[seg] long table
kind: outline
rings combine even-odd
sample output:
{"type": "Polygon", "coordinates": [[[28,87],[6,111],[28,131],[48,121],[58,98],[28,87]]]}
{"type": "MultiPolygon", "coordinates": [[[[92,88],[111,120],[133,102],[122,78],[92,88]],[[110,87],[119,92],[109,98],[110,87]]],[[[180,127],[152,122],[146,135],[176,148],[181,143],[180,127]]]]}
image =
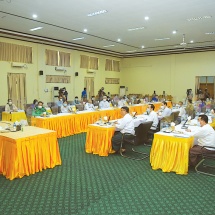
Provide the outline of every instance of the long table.
{"type": "Polygon", "coordinates": [[[0,174],[2,174],[8,179],[12,180],[16,178],[21,178],[26,175],[28,176],[35,173],[44,170],[42,169],[52,168],[57,165],[61,165],[61,160],[57,138],[55,131],[33,127],[31,126],[25,126],[23,132],[21,131],[5,133],[0,133],[0,174]]]}
{"type": "Polygon", "coordinates": [[[26,115],[24,111],[21,111],[17,112],[10,112],[12,113],[6,112],[2,112],[2,121],[9,121],[13,122],[22,120],[26,120],[26,118],[27,120],[26,115]]]}
{"type": "MultiPolygon", "coordinates": [[[[103,110],[95,111],[81,111],[76,114],[70,114],[72,113],[64,114],[53,115],[49,117],[32,117],[31,119],[32,125],[42,128],[50,129],[51,130],[55,130],[57,133],[57,137],[59,138],[68,136],[81,133],[86,132],[89,124],[92,124],[105,116],[111,117],[110,118],[110,120],[118,119],[121,118],[120,109],[121,108],[112,108],[103,110]]],[[[129,107],[130,113],[135,112],[138,114],[143,114],[146,110],[148,104],[137,104],[139,105],[134,105],[129,107]]],[[[160,107],[162,103],[158,102],[159,103],[152,103],[156,106],[155,107],[157,111],[160,107]]],[[[168,102],[169,106],[171,106],[171,102],[168,102]]]]}

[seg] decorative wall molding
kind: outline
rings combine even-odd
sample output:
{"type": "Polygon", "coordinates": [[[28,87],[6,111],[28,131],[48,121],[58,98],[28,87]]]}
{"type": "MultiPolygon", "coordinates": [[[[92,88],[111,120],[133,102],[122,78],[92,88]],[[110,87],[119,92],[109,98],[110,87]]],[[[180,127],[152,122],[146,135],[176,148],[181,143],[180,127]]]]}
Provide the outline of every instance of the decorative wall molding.
{"type": "Polygon", "coordinates": [[[69,83],[72,81],[70,80],[71,78],[70,76],[56,75],[46,75],[46,83],[69,83]]]}
{"type": "Polygon", "coordinates": [[[105,78],[105,84],[119,84],[120,83],[120,79],[118,78],[105,78]]]}

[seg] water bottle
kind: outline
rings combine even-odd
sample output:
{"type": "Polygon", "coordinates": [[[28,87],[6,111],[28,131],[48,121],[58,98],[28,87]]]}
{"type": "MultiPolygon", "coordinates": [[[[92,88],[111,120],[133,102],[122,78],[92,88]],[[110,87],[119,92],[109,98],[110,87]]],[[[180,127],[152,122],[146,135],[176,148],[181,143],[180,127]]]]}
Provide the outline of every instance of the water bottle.
{"type": "Polygon", "coordinates": [[[16,131],[16,124],[14,122],[13,127],[13,131],[16,131]]]}

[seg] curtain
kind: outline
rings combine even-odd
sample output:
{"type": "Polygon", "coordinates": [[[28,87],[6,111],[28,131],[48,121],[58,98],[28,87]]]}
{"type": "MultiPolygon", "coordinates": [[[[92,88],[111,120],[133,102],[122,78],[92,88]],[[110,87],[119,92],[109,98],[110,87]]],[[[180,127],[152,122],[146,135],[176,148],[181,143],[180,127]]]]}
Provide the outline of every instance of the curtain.
{"type": "Polygon", "coordinates": [[[20,109],[24,109],[24,105],[26,104],[26,74],[18,73],[8,73],[7,77],[8,83],[8,99],[12,99],[13,103],[20,109]]]}
{"type": "Polygon", "coordinates": [[[45,49],[47,50],[45,50],[46,60],[46,65],[54,66],[58,66],[58,51],[52,50],[45,49]]]}
{"type": "Polygon", "coordinates": [[[89,69],[99,70],[98,69],[98,58],[96,57],[90,57],[90,61],[89,65],[90,63],[89,69]]]}
{"type": "Polygon", "coordinates": [[[118,61],[113,60],[113,71],[121,72],[120,71],[120,62],[118,61]]]}
{"type": "Polygon", "coordinates": [[[106,59],[105,67],[105,71],[112,71],[113,69],[112,64],[112,60],[110,59],[106,59]]]}
{"type": "Polygon", "coordinates": [[[84,82],[84,86],[85,86],[87,90],[87,95],[89,100],[93,95],[94,97],[94,78],[85,77],[84,82]]]}
{"type": "Polygon", "coordinates": [[[20,45],[13,44],[0,42],[0,60],[3,61],[19,62],[24,63],[32,63],[32,47],[31,47],[20,45]]]}
{"type": "Polygon", "coordinates": [[[80,68],[84,68],[88,69],[89,67],[89,56],[81,55],[80,58],[80,68]]]}
{"type": "Polygon", "coordinates": [[[197,94],[197,91],[200,87],[200,78],[201,77],[197,76],[195,78],[195,94],[197,94]]]}
{"type": "Polygon", "coordinates": [[[59,66],[70,67],[70,53],[60,52],[59,53],[59,66]]]}

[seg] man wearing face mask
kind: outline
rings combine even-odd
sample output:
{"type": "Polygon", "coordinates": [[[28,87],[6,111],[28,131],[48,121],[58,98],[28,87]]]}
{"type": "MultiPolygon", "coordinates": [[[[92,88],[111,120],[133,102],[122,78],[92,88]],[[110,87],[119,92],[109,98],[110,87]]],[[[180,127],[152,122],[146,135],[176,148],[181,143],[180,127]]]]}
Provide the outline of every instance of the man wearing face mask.
{"type": "Polygon", "coordinates": [[[122,107],[127,105],[127,103],[124,96],[118,101],[118,107],[122,107]]]}
{"type": "Polygon", "coordinates": [[[78,99],[78,96],[76,96],[74,101],[73,101],[72,105],[76,105],[81,103],[80,102],[78,99]]]}
{"type": "Polygon", "coordinates": [[[161,115],[160,117],[159,115],[159,119],[162,119],[163,118],[171,115],[171,109],[167,107],[167,102],[163,102],[163,106],[162,104],[161,108],[163,111],[161,115]]]}
{"type": "Polygon", "coordinates": [[[150,129],[152,130],[156,130],[158,125],[159,121],[158,117],[155,111],[154,112],[155,106],[153,104],[149,104],[147,109],[147,113],[149,116],[149,121],[152,121],[153,122],[151,127],[150,129]]]}
{"type": "Polygon", "coordinates": [[[107,101],[107,97],[105,96],[103,96],[103,100],[101,102],[100,100],[99,107],[101,109],[109,108],[110,107],[110,103],[107,101]]]}
{"type": "Polygon", "coordinates": [[[67,113],[71,112],[71,110],[67,103],[67,101],[64,101],[63,105],[61,107],[61,113],[67,113]]]}
{"type": "Polygon", "coordinates": [[[13,104],[11,99],[8,99],[8,102],[5,107],[5,112],[17,112],[18,110],[18,108],[13,104]]]}
{"type": "Polygon", "coordinates": [[[179,124],[180,124],[183,118],[185,118],[186,112],[184,107],[183,106],[183,102],[181,101],[180,100],[178,104],[179,108],[179,114],[176,120],[176,123],[179,124]]]}
{"type": "MultiPolygon", "coordinates": [[[[190,149],[189,156],[189,165],[192,166],[196,166],[199,161],[200,161],[202,152],[206,154],[215,154],[215,150],[213,148],[209,148],[210,147],[215,147],[215,132],[213,128],[208,124],[208,119],[207,115],[200,115],[199,117],[200,127],[198,130],[198,132],[194,134],[194,138],[195,138],[194,142],[194,146],[190,149]],[[202,147],[204,146],[208,146],[208,148],[203,148],[202,147]]],[[[187,129],[186,131],[191,133],[191,129],[187,129]]]]}
{"type": "Polygon", "coordinates": [[[45,113],[48,114],[46,110],[43,106],[43,102],[41,101],[39,101],[38,104],[39,105],[35,107],[32,113],[32,116],[42,116],[44,112],[45,113]]]}
{"type": "Polygon", "coordinates": [[[57,106],[60,108],[63,104],[63,99],[60,95],[58,102],[57,100],[57,106]]]}

